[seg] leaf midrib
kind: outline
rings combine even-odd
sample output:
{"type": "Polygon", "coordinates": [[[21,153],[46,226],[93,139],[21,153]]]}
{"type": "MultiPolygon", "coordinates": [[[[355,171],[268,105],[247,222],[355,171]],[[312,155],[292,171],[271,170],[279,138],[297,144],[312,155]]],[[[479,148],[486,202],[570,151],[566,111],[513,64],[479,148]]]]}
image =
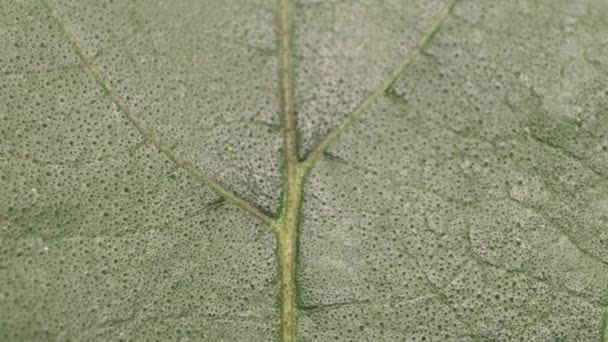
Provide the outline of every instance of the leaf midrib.
{"type": "Polygon", "coordinates": [[[297,129],[294,98],[294,75],[292,57],[292,23],[290,19],[293,8],[290,0],[277,0],[278,43],[279,65],[279,91],[283,141],[283,191],[279,215],[275,218],[265,213],[253,204],[239,196],[200,170],[161,141],[156,132],[146,126],[143,120],[128,106],[126,101],[116,90],[87,54],[61,15],[50,0],[40,0],[51,16],[55,20],[69,44],[77,54],[83,67],[90,72],[98,84],[141,135],[163,155],[201,184],[210,188],[215,194],[241,209],[270,228],[277,238],[279,261],[278,270],[281,280],[281,291],[280,302],[281,308],[280,333],[282,342],[292,342],[296,341],[297,310],[295,302],[296,285],[295,276],[297,261],[297,249],[298,229],[304,186],[307,177],[329,147],[338,139],[340,135],[361,118],[375,101],[384,95],[397,79],[414,61],[427,46],[452,11],[457,0],[449,0],[428,31],[422,35],[416,46],[390,74],[388,78],[337,126],[322,139],[302,161],[298,156],[297,129]]]}

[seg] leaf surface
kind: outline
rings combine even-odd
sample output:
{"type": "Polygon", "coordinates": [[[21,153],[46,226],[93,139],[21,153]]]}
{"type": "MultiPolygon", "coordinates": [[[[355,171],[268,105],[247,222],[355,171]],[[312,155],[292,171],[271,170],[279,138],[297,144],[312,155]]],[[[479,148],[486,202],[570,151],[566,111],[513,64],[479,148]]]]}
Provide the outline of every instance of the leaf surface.
{"type": "Polygon", "coordinates": [[[608,5],[604,0],[547,1],[366,1],[175,1],[169,2],[28,0],[2,2],[0,16],[0,333],[0,340],[13,341],[297,341],[608,341],[608,5]]]}

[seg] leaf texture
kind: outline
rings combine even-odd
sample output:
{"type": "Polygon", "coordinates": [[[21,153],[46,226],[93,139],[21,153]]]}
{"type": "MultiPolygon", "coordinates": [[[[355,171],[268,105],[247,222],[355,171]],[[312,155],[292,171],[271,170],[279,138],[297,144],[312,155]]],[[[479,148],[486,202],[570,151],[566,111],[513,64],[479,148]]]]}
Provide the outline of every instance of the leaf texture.
{"type": "Polygon", "coordinates": [[[608,4],[603,0],[562,1],[390,0],[169,1],[1,0],[0,21],[0,341],[573,341],[608,342],[608,4]]]}

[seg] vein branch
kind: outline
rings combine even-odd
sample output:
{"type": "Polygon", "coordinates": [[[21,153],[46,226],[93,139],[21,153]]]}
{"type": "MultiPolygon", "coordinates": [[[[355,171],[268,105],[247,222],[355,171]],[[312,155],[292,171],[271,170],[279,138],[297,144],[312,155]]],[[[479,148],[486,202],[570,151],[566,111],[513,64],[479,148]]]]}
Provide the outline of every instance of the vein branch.
{"type": "Polygon", "coordinates": [[[296,303],[297,286],[296,281],[296,272],[298,253],[297,246],[300,209],[302,204],[303,186],[307,175],[317,162],[324,154],[330,144],[345,130],[357,120],[374,101],[385,93],[403,71],[413,62],[416,57],[425,47],[450,13],[456,0],[449,0],[448,4],[431,28],[420,40],[416,49],[393,71],[388,79],[352,113],[348,115],[344,122],[327,135],[323,140],[304,161],[300,162],[298,158],[297,130],[293,91],[294,75],[293,71],[291,42],[292,36],[292,26],[290,18],[292,7],[289,0],[278,0],[278,43],[280,104],[282,117],[284,146],[283,152],[285,169],[283,203],[280,215],[277,219],[275,230],[277,237],[279,259],[281,316],[280,321],[280,334],[282,342],[294,342],[296,337],[298,309],[296,303]]]}
{"type": "Polygon", "coordinates": [[[406,56],[406,58],[393,70],[388,78],[352,112],[343,120],[341,124],[329,132],[325,137],[308,155],[302,163],[302,171],[306,176],[333,142],[348,128],[355,123],[378,98],[382,97],[404,71],[408,69],[422,51],[426,48],[433,37],[439,30],[452,11],[457,0],[449,0],[440,14],[435,20],[430,28],[419,40],[414,50],[406,56]]]}
{"type": "Polygon", "coordinates": [[[116,91],[107,78],[103,75],[99,69],[87,55],[85,51],[80,45],[75,35],[69,28],[61,15],[50,0],[40,0],[51,16],[58,24],[60,29],[70,45],[77,54],[83,67],[88,70],[98,84],[102,89],[111,99],[118,109],[123,112],[127,119],[143,137],[147,141],[151,143],[157,150],[177,166],[185,171],[198,182],[208,187],[220,197],[235,205],[272,228],[273,224],[272,218],[250,203],[232,192],[216,181],[207,175],[200,171],[197,167],[174,151],[168,146],[164,144],[153,130],[147,127],[141,118],[129,108],[125,99],[116,91]]]}

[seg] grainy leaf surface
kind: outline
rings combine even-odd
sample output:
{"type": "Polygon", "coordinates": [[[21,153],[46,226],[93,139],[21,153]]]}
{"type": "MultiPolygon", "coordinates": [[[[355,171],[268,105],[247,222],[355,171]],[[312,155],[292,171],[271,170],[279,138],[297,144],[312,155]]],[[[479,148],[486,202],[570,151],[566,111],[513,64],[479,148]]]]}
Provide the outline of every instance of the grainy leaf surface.
{"type": "Polygon", "coordinates": [[[608,3],[604,0],[555,1],[393,0],[322,1],[310,0],[170,1],[0,0],[0,341],[557,341],[608,342],[608,3]]]}

